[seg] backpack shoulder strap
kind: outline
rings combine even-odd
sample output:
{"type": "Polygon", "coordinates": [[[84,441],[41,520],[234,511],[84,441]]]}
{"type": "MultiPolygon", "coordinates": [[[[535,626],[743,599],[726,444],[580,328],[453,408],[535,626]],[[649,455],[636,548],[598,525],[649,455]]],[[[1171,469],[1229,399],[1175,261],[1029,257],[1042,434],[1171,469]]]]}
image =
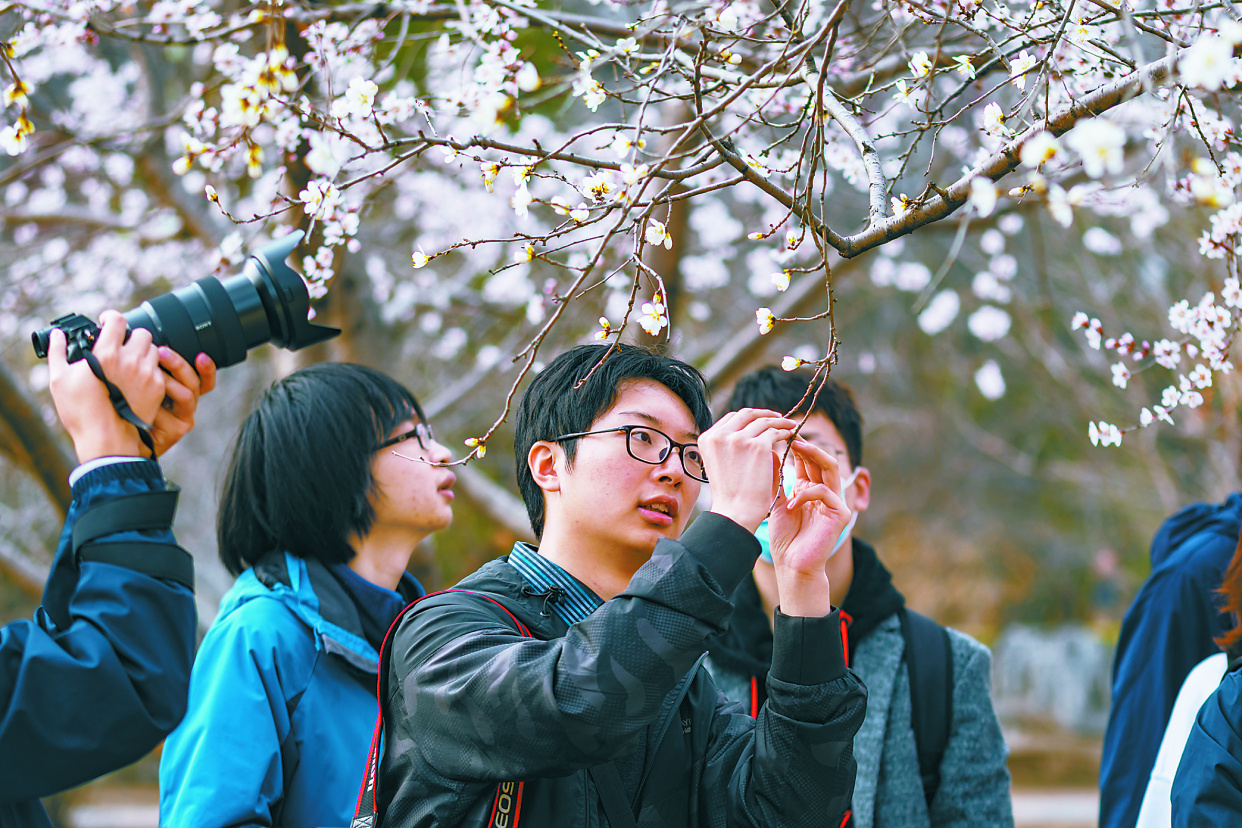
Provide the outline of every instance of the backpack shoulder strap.
{"type": "MultiPolygon", "coordinates": [[[[392,640],[396,629],[409,612],[421,601],[434,596],[449,593],[461,593],[476,596],[491,603],[517,630],[524,637],[533,637],[526,625],[498,601],[485,594],[468,590],[450,589],[424,595],[406,605],[390,625],[380,649],[377,683],[377,696],[379,708],[362,785],[351,828],[375,828],[379,825],[378,802],[378,773],[384,727],[384,705],[390,669],[392,640]]],[[[489,826],[493,824],[493,819],[499,814],[503,822],[515,828],[517,824],[517,813],[510,810],[514,803],[521,803],[522,783],[505,782],[499,784],[489,826]]]]}
{"type": "Polygon", "coordinates": [[[929,809],[940,784],[940,766],[947,743],[952,720],[954,675],[952,653],[948,631],[930,618],[902,607],[898,612],[904,644],[904,656],[909,671],[912,713],[911,722],[915,737],[921,780],[929,809]]]}

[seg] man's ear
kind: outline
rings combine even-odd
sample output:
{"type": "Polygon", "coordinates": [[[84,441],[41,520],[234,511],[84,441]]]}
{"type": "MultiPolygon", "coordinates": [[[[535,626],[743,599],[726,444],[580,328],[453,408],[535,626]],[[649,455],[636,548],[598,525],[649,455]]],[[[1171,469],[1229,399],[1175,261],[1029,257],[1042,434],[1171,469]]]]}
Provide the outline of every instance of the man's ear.
{"type": "Polygon", "coordinates": [[[865,467],[859,467],[857,470],[857,476],[854,483],[856,493],[855,502],[855,511],[862,512],[868,508],[871,491],[871,479],[869,470],[865,467]]]}
{"type": "Polygon", "coordinates": [[[549,441],[536,441],[528,453],[528,466],[535,482],[544,492],[556,492],[560,490],[559,467],[560,461],[563,456],[561,447],[549,441]]]}

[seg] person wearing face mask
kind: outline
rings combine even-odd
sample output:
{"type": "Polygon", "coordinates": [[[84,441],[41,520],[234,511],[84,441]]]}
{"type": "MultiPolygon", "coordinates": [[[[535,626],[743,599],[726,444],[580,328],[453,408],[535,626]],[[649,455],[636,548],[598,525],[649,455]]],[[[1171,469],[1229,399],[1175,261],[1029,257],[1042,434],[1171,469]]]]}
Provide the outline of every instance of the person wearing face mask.
{"type": "MultiPolygon", "coordinates": [[[[858,767],[849,824],[856,827],[1013,826],[1006,744],[989,695],[990,654],[987,648],[964,633],[942,627],[910,611],[874,547],[853,535],[859,515],[869,507],[872,491],[871,473],[862,464],[862,419],[850,389],[829,379],[821,387],[811,371],[767,367],[741,378],[724,410],[758,407],[789,413],[797,421],[811,408],[798,436],[835,456],[840,464],[845,502],[854,513],[838,537],[826,565],[833,600],[847,626],[847,663],[868,688],[868,711],[853,744],[858,767]]],[[[772,616],[780,598],[767,546],[767,522],[755,533],[764,550],[752,573],[733,593],[734,615],[729,629],[709,643],[708,669],[724,695],[756,712],[766,699],[766,681],[772,653],[772,616]]]]}

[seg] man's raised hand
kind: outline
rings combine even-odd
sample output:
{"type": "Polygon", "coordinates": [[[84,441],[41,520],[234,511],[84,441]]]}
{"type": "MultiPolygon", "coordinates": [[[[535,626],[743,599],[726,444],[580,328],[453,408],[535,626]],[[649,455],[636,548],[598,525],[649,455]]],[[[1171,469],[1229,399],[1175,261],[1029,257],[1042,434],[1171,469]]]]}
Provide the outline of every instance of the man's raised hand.
{"type": "Polygon", "coordinates": [[[779,460],[775,452],[777,444],[788,440],[797,423],[770,410],[744,408],[727,414],[698,438],[712,492],[712,511],[729,518],[753,533],[767,516],[778,487],[779,460]]]}
{"type": "Polygon", "coordinates": [[[793,494],[786,499],[782,492],[769,520],[769,536],[782,613],[789,616],[821,617],[831,612],[831,599],[825,567],[838,537],[848,523],[852,514],[843,497],[838,462],[833,455],[800,438],[793,441],[791,448],[795,470],[793,494]]]}
{"type": "MultiPolygon", "coordinates": [[[[95,376],[86,360],[67,363],[67,340],[62,330],[54,329],[51,333],[49,348],[49,388],[59,417],[73,441],[80,463],[106,456],[143,456],[142,445],[136,427],[121,419],[113,407],[106,387],[95,376]]],[[[106,311],[100,316],[101,329],[92,351],[106,377],[120,389],[134,414],[149,424],[155,417],[165,396],[165,374],[160,370],[158,349],[153,346],[151,332],[139,329],[126,340],[127,322],[116,311],[106,311]]]]}

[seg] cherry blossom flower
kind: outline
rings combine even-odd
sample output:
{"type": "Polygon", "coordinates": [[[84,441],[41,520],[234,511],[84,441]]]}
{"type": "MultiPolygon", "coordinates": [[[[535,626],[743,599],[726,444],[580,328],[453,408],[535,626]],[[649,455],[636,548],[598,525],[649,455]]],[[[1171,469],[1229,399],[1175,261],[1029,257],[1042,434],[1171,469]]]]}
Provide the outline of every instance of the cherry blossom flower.
{"type": "Polygon", "coordinates": [[[644,237],[646,242],[655,246],[662,246],[668,249],[672,249],[672,239],[663,223],[654,219],[649,219],[646,226],[644,237]]]}
{"type": "Polygon", "coordinates": [[[517,217],[523,219],[527,218],[529,214],[529,205],[534,201],[525,183],[517,188],[510,200],[510,204],[517,217]]]}
{"type": "Polygon", "coordinates": [[[1115,363],[1111,368],[1113,376],[1112,381],[1115,386],[1124,389],[1127,387],[1127,383],[1131,375],[1129,368],[1123,363],[1115,363]]]}
{"type": "Polygon", "coordinates": [[[931,72],[932,66],[931,60],[926,52],[921,51],[914,54],[908,64],[911,73],[916,80],[927,75],[931,72]]]}
{"type": "Polygon", "coordinates": [[[756,310],[756,319],[759,329],[761,335],[765,335],[773,330],[776,321],[775,317],[769,308],[762,307],[756,310]]]}
{"type": "Polygon", "coordinates": [[[1005,126],[1006,117],[998,103],[992,102],[985,107],[982,117],[982,127],[986,134],[998,138],[1007,138],[1014,134],[1012,130],[1005,126]]]}
{"type": "Polygon", "coordinates": [[[1056,157],[1061,150],[1060,142],[1047,130],[1037,133],[1023,143],[1020,153],[1020,158],[1023,164],[1029,167],[1037,168],[1056,157]]]}
{"type": "Polygon", "coordinates": [[[790,270],[784,270],[775,272],[771,275],[772,282],[778,291],[783,292],[788,289],[790,282],[790,270]]]}
{"type": "Polygon", "coordinates": [[[1153,347],[1153,352],[1156,362],[1163,367],[1171,370],[1177,367],[1181,360],[1181,345],[1167,339],[1163,339],[1156,342],[1153,347]]]}
{"type": "Polygon", "coordinates": [[[1192,371],[1188,378],[1195,387],[1201,389],[1212,386],[1212,373],[1203,365],[1198,363],[1192,371]]]}
{"type": "Polygon", "coordinates": [[[1025,91],[1027,79],[1027,73],[1037,64],[1038,60],[1027,51],[1023,50],[1016,59],[1012,60],[1010,64],[1010,82],[1020,90],[1025,91]]]}
{"type": "Polygon", "coordinates": [[[419,246],[412,255],[412,264],[415,269],[420,269],[426,266],[430,262],[430,257],[426,255],[421,246],[419,246]]]}
{"type": "Polygon", "coordinates": [[[995,401],[1003,397],[1006,392],[1007,388],[1001,369],[995,360],[989,359],[975,372],[974,379],[977,387],[982,395],[988,400],[995,401]]]}
{"type": "Polygon", "coordinates": [[[1066,137],[1066,143],[1081,156],[1085,173],[1092,178],[1101,178],[1106,172],[1115,175],[1122,173],[1124,161],[1123,151],[1126,139],[1124,130],[1108,119],[1096,117],[1082,120],[1066,137]]]}
{"type": "Polygon", "coordinates": [[[6,88],[3,94],[3,100],[6,107],[16,104],[20,107],[25,108],[28,104],[28,95],[33,93],[31,85],[20,80],[15,80],[13,84],[6,88]]]}
{"type": "Polygon", "coordinates": [[[1237,71],[1233,54],[1233,45],[1221,37],[1204,32],[1183,54],[1178,64],[1178,71],[1181,81],[1188,86],[1196,87],[1211,91],[1219,90],[1237,71]]]}
{"type": "Polygon", "coordinates": [[[913,87],[908,87],[905,79],[900,79],[896,81],[895,87],[897,91],[892,95],[893,99],[899,103],[912,107],[916,104],[911,100],[911,95],[914,91],[913,87]]]}
{"type": "Polygon", "coordinates": [[[603,203],[609,200],[609,196],[615,191],[616,187],[610,172],[606,170],[599,170],[583,179],[583,187],[587,195],[597,203],[603,203]]]}
{"type": "Polygon", "coordinates": [[[605,340],[609,338],[614,331],[613,330],[609,321],[606,317],[601,316],[598,321],[601,329],[594,334],[594,338],[598,340],[605,340]]]}
{"type": "Polygon", "coordinates": [[[987,342],[995,341],[1002,338],[1008,334],[1012,321],[1010,315],[1002,309],[989,305],[984,305],[971,314],[967,321],[968,328],[972,334],[981,340],[987,342]]]}
{"type": "Polygon", "coordinates": [[[1086,313],[1081,311],[1076,312],[1071,322],[1071,330],[1075,330],[1088,327],[1089,319],[1086,313]]]}
{"type": "Polygon", "coordinates": [[[299,199],[305,206],[305,211],[308,216],[315,219],[324,219],[335,207],[341,196],[339,189],[330,181],[319,179],[310,181],[306,188],[299,195],[299,199]]]}
{"type": "Polygon", "coordinates": [[[527,61],[522,66],[514,75],[514,80],[519,90],[525,93],[531,93],[536,91],[541,88],[542,82],[537,68],[533,62],[527,61]]]}
{"type": "Polygon", "coordinates": [[[960,311],[961,303],[959,295],[951,289],[946,289],[935,295],[918,317],[917,322],[921,330],[928,335],[934,336],[947,328],[954,320],[960,311]]]}
{"type": "Polygon", "coordinates": [[[990,179],[979,176],[971,180],[970,202],[982,219],[991,215],[997,204],[998,194],[996,186],[990,179]]]}
{"type": "Polygon", "coordinates": [[[480,168],[482,176],[487,192],[491,194],[494,190],[494,183],[500,171],[500,166],[493,162],[480,162],[480,168]]]}
{"type": "Polygon", "coordinates": [[[662,302],[660,294],[656,294],[651,302],[643,303],[640,308],[639,324],[646,332],[653,336],[657,336],[668,324],[668,319],[665,313],[665,306],[662,302]]]}

